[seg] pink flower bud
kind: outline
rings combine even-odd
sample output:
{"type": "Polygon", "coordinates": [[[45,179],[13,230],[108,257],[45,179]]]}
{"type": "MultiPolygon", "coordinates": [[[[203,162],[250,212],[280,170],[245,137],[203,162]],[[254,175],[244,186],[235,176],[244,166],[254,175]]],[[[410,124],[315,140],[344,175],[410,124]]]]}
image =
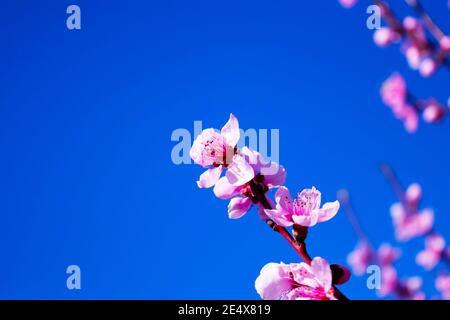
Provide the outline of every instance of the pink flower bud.
{"type": "Polygon", "coordinates": [[[423,59],[419,66],[419,70],[420,74],[424,77],[428,77],[435,73],[436,69],[437,69],[437,65],[435,60],[431,58],[426,58],[424,59],[423,59]]]}
{"type": "Polygon", "coordinates": [[[330,266],[332,273],[333,284],[334,284],[338,285],[346,283],[350,278],[351,277],[351,273],[349,269],[341,265],[337,264],[331,264],[330,266]]]}
{"type": "Polygon", "coordinates": [[[419,26],[419,24],[418,20],[410,16],[408,16],[404,18],[403,22],[403,26],[407,31],[411,31],[411,32],[416,30],[419,26]]]}
{"type": "Polygon", "coordinates": [[[379,46],[380,47],[385,47],[398,40],[399,38],[399,34],[394,31],[390,28],[386,27],[384,27],[375,31],[373,37],[375,44],[379,46]]]}
{"type": "Polygon", "coordinates": [[[449,36],[445,36],[440,39],[440,46],[442,50],[446,52],[450,51],[450,38],[449,36]]]}
{"type": "Polygon", "coordinates": [[[418,205],[422,197],[422,191],[421,186],[417,183],[413,183],[407,188],[406,193],[406,199],[412,206],[416,208],[418,205]]]}
{"type": "Polygon", "coordinates": [[[431,123],[435,123],[443,119],[443,118],[445,114],[443,107],[442,107],[435,101],[431,101],[431,102],[427,104],[423,113],[423,118],[426,122],[431,123]]]}

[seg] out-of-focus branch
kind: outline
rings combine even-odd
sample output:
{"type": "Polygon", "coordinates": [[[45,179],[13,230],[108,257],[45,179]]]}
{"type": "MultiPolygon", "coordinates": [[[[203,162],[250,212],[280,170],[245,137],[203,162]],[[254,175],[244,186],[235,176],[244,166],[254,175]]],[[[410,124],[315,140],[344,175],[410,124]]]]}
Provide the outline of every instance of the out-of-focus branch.
{"type": "Polygon", "coordinates": [[[434,21],[427,12],[424,8],[420,1],[416,0],[405,0],[406,3],[419,15],[430,32],[439,42],[445,35],[445,34],[441,29],[434,21]]]}

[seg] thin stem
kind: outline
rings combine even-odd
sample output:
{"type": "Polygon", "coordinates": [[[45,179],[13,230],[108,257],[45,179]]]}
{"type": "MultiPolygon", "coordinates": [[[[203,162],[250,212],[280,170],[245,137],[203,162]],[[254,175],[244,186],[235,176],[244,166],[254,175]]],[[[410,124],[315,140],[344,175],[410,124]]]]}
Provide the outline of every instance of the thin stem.
{"type": "Polygon", "coordinates": [[[409,206],[406,200],[405,191],[399,180],[396,175],[392,168],[386,163],[381,163],[380,168],[383,174],[392,187],[397,196],[401,202],[404,206],[406,209],[409,206]]]}
{"type": "Polygon", "coordinates": [[[371,251],[375,252],[374,247],[366,233],[363,229],[358,219],[355,211],[352,204],[347,190],[340,190],[338,193],[338,199],[343,206],[347,217],[355,233],[360,240],[365,242],[370,247],[371,251]]]}

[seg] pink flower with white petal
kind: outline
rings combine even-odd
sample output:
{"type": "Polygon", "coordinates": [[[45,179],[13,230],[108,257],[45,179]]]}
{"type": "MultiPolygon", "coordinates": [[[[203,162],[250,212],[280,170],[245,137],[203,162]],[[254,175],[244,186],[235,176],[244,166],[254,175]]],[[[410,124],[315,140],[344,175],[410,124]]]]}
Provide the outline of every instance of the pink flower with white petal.
{"type": "Polygon", "coordinates": [[[373,260],[374,256],[371,248],[369,244],[365,241],[360,241],[352,252],[351,251],[347,258],[347,262],[351,267],[355,275],[359,276],[364,275],[366,271],[368,266],[370,265],[373,260]]]}
{"type": "Polygon", "coordinates": [[[282,263],[270,263],[263,267],[258,277],[255,282],[255,286],[256,290],[263,300],[336,300],[332,283],[332,272],[330,266],[326,260],[317,256],[312,260],[311,265],[304,263],[296,263],[287,265],[282,263]]]}
{"type": "Polygon", "coordinates": [[[339,209],[340,205],[338,201],[326,203],[321,207],[321,193],[314,187],[311,189],[305,189],[298,194],[298,198],[294,200],[292,199],[288,189],[282,185],[277,191],[275,196],[276,202],[276,209],[266,210],[265,211],[267,215],[278,224],[286,227],[295,224],[306,227],[310,227],[315,225],[319,222],[324,222],[329,220],[335,216],[339,209]]]}
{"type": "Polygon", "coordinates": [[[450,275],[446,274],[441,274],[436,278],[435,285],[436,288],[440,293],[443,299],[448,300],[450,300],[450,275]]]}
{"type": "Polygon", "coordinates": [[[419,252],[416,257],[416,263],[421,266],[427,270],[431,270],[440,262],[442,258],[445,253],[446,245],[444,238],[438,234],[434,233],[426,237],[425,242],[425,249],[419,252]]]}
{"type": "Polygon", "coordinates": [[[206,129],[196,138],[190,151],[190,155],[194,162],[204,167],[209,169],[201,175],[197,183],[200,188],[208,188],[214,186],[219,179],[223,170],[227,168],[226,176],[231,185],[240,186],[253,179],[254,175],[252,167],[237,152],[236,146],[240,137],[239,124],[237,119],[232,113],[229,120],[222,129],[220,134],[213,129],[206,129]]]}

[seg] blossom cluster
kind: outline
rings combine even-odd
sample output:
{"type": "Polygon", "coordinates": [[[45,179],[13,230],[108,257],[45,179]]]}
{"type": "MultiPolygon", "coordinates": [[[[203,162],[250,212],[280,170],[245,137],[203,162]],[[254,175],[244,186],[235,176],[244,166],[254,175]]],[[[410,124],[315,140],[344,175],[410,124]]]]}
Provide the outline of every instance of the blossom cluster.
{"type": "Polygon", "coordinates": [[[417,131],[419,124],[420,115],[424,121],[428,123],[437,123],[443,120],[450,112],[450,106],[446,106],[440,103],[435,98],[421,99],[414,98],[414,95],[409,92],[407,86],[406,81],[400,73],[396,72],[383,82],[380,93],[383,103],[391,109],[395,117],[402,121],[406,130],[410,133],[417,131]]]}
{"type": "MultiPolygon", "coordinates": [[[[415,238],[422,237],[425,243],[424,249],[416,253],[415,263],[427,271],[434,271],[439,265],[444,267],[438,272],[435,282],[435,287],[442,299],[450,299],[450,274],[447,268],[450,261],[450,247],[446,247],[446,241],[434,228],[434,211],[429,208],[421,209],[422,189],[418,183],[412,183],[404,190],[392,169],[388,165],[382,164],[382,171],[398,196],[399,201],[393,204],[390,209],[395,236],[398,241],[403,243],[415,238]]],[[[356,276],[362,276],[370,265],[374,264],[379,266],[381,270],[381,285],[377,294],[382,297],[393,296],[403,299],[410,299],[421,300],[427,298],[421,290],[422,284],[422,278],[418,276],[404,278],[400,276],[395,264],[401,255],[401,249],[393,247],[388,243],[383,244],[376,250],[370,242],[355,217],[353,208],[346,192],[345,197],[341,196],[341,200],[347,208],[348,213],[356,229],[359,240],[355,248],[348,256],[347,261],[356,276]]]]}
{"type": "MultiPolygon", "coordinates": [[[[398,42],[410,68],[418,71],[421,76],[429,77],[442,67],[450,69],[450,36],[445,34],[427,12],[419,0],[405,0],[407,5],[416,12],[416,16],[406,16],[402,19],[396,16],[390,7],[388,1],[374,0],[373,2],[379,9],[381,16],[386,24],[373,32],[373,39],[376,45],[383,48],[398,42]]],[[[437,123],[449,114],[450,97],[446,106],[438,102],[435,98],[421,99],[416,99],[412,93],[407,90],[405,79],[398,73],[394,73],[381,86],[381,96],[383,101],[393,112],[394,116],[402,121],[407,132],[412,133],[418,130],[420,116],[426,123],[437,123]]],[[[344,8],[350,8],[357,4],[357,0],[338,0],[344,8]]]]}
{"type": "Polygon", "coordinates": [[[308,228],[329,220],[337,214],[340,206],[338,201],[321,204],[321,192],[314,187],[302,190],[296,199],[292,198],[289,191],[284,185],[287,173],[284,167],[274,162],[267,162],[260,153],[247,147],[239,149],[237,145],[240,138],[240,133],[238,120],[232,113],[228,121],[219,132],[213,129],[205,129],[196,138],[190,151],[190,155],[194,162],[206,169],[197,182],[198,188],[212,188],[216,197],[229,200],[228,209],[228,218],[235,219],[243,217],[253,206],[257,205],[260,218],[275,230],[283,235],[305,261],[300,263],[285,264],[269,263],[262,269],[255,285],[257,291],[263,299],[312,300],[328,300],[341,299],[345,296],[334,286],[346,282],[351,274],[345,267],[335,264],[331,265],[321,257],[310,258],[306,250],[305,240],[308,228]],[[267,197],[267,192],[272,189],[277,189],[275,196],[275,203],[267,197]],[[284,228],[293,226],[293,235],[284,228]]]}

